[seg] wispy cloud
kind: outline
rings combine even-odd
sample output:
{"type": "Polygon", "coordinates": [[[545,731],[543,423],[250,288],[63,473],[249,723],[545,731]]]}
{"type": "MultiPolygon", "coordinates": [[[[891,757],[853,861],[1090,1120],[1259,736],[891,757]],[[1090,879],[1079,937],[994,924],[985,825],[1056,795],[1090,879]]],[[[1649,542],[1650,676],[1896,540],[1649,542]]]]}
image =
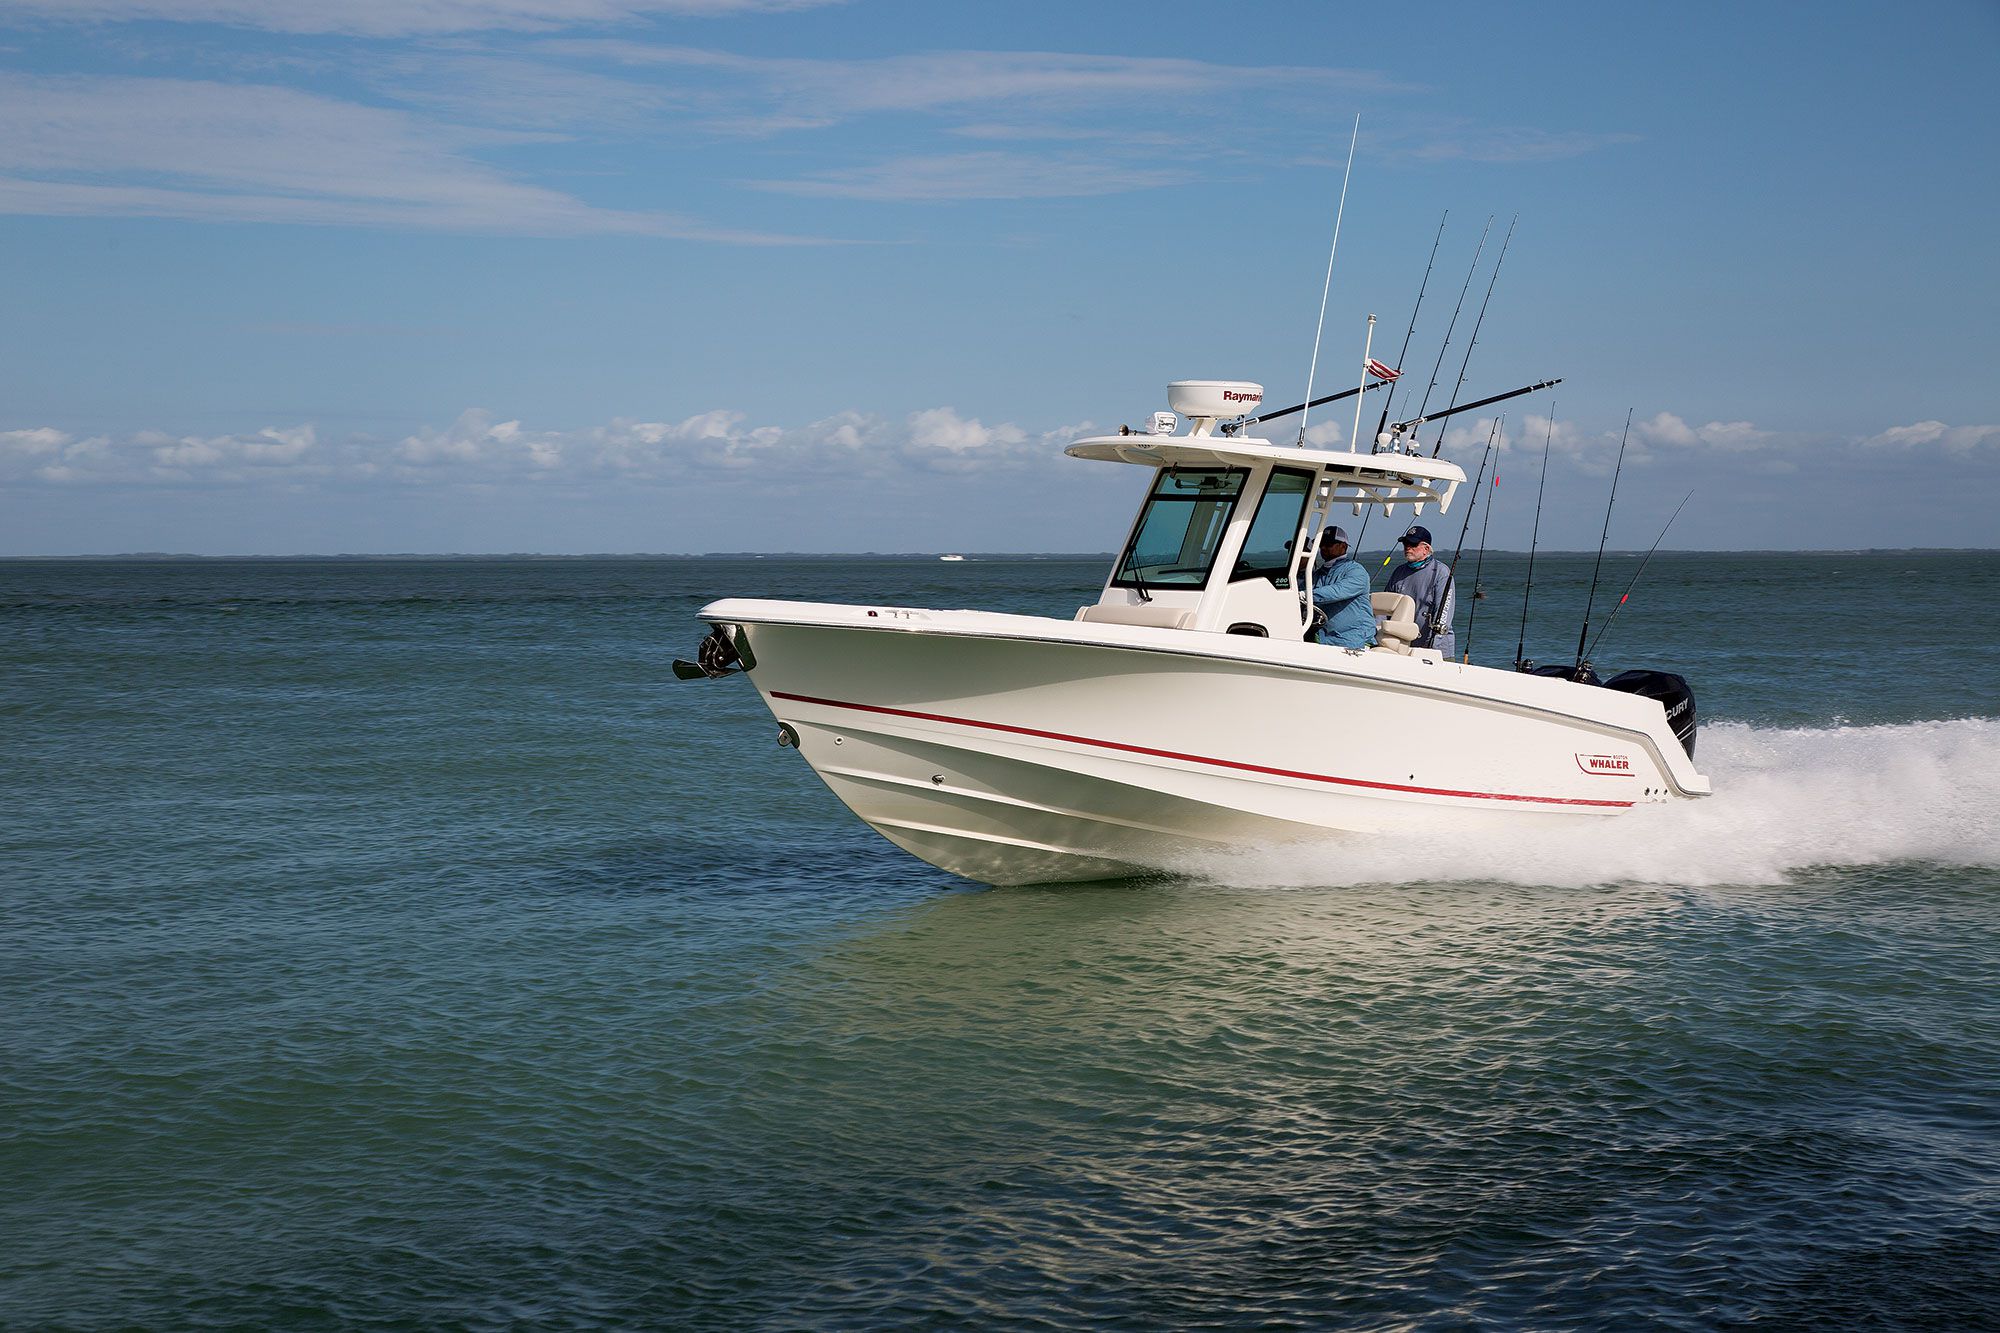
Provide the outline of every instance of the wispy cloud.
{"type": "Polygon", "coordinates": [[[2000,425],[1950,426],[1937,420],[1927,420],[1909,425],[1895,427],[1867,439],[1864,443],[1870,447],[1883,450],[1912,451],[1935,447],[1954,454],[1968,454],[1974,451],[2000,448],[2000,425]]]}
{"type": "Polygon", "coordinates": [[[445,48],[440,44],[420,44],[369,61],[361,73],[373,91],[398,102],[442,114],[457,123],[533,131],[589,131],[644,132],[677,118],[684,120],[693,108],[689,92],[657,81],[637,80],[513,54],[445,48]]]}
{"type": "Polygon", "coordinates": [[[1079,156],[1039,156],[1001,151],[904,157],[856,168],[817,172],[799,179],[749,181],[754,188],[797,195],[872,200],[919,201],[1077,197],[1122,193],[1185,183],[1194,177],[1177,168],[1114,164],[1079,156]]]}
{"type": "Polygon", "coordinates": [[[629,233],[737,243],[783,243],[799,239],[717,227],[672,215],[599,209],[569,195],[514,179],[468,156],[471,144],[496,142],[492,132],[471,133],[419,120],[399,110],[368,106],[281,87],[166,79],[10,76],[0,79],[0,211],[24,214],[146,216],[218,220],[402,226],[555,235],[629,233]]]}
{"type": "Polygon", "coordinates": [[[699,127],[712,133],[765,138],[823,131],[880,118],[914,122],[914,131],[1021,145],[991,152],[909,151],[744,182],[755,189],[806,196],[895,202],[1101,196],[1186,183],[1199,177],[1191,162],[1233,159],[1252,152],[1259,133],[1251,109],[1305,88],[1315,94],[1391,95],[1416,89],[1376,71],[1287,65],[1234,65],[1193,59],[1030,51],[938,51],[865,59],[750,56],[713,49],[606,39],[542,41],[536,48],[554,57],[621,66],[637,77],[671,71],[697,111],[699,127]]]}
{"type": "Polygon", "coordinates": [[[340,34],[373,37],[436,34],[489,30],[545,31],[569,28],[627,24],[656,16],[711,17],[812,8],[841,0],[329,0],[308,4],[297,0],[9,0],[8,9],[18,18],[57,22],[109,23],[135,21],[206,23],[292,34],[340,34]]]}
{"type": "Polygon", "coordinates": [[[755,57],[714,50],[609,39],[574,39],[544,43],[551,52],[591,57],[629,66],[675,66],[725,72],[759,88],[769,100],[816,118],[839,119],[884,112],[929,112],[976,107],[1129,104],[1137,98],[1153,106],[1170,102],[1178,113],[1226,112],[1227,106],[1202,105],[1202,94],[1244,95],[1300,85],[1358,93],[1388,94],[1420,91],[1419,87],[1371,70],[1287,65],[1243,66],[1181,58],[1120,56],[1040,51],[942,51],[863,59],[755,57]]]}

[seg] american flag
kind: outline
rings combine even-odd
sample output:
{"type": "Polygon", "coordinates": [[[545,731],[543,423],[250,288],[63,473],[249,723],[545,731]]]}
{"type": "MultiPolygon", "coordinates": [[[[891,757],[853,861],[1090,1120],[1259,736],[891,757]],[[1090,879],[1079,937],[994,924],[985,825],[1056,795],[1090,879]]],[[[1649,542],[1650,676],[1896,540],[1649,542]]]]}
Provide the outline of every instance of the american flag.
{"type": "Polygon", "coordinates": [[[1365,369],[1368,374],[1385,382],[1392,382],[1400,376],[1400,369],[1391,369],[1376,359],[1370,358],[1365,361],[1365,369]]]}

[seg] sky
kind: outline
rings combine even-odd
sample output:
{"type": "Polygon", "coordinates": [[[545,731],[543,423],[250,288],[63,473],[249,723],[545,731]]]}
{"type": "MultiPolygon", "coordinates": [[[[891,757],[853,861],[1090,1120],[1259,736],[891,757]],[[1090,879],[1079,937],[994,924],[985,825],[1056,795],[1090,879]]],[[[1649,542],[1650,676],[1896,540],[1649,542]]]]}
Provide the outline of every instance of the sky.
{"type": "MultiPolygon", "coordinates": [[[[119,553],[1093,551],[1118,544],[1147,481],[1139,468],[1064,458],[1068,441],[1148,418],[1174,378],[1251,378],[1279,405],[1304,396],[1337,211],[1340,225],[1314,391],[1356,379],[1370,312],[1376,359],[1403,366],[1408,397],[1464,401],[1558,376],[1559,387],[1505,405],[1491,542],[1525,548],[1546,445],[1545,546],[1592,549],[1629,412],[1611,545],[1643,549],[1690,491],[1668,549],[2000,546],[2000,2],[1721,4],[938,3],[873,0],[0,0],[0,555],[119,553]]],[[[1443,452],[1474,472],[1496,419],[1474,412],[1450,422],[1443,452]]],[[[1310,442],[1345,448],[1349,414],[1314,414],[1310,442]]],[[[1430,524],[1455,538],[1464,505],[1430,524]]],[[[1296,417],[1264,432],[1296,441],[1296,417]]]]}

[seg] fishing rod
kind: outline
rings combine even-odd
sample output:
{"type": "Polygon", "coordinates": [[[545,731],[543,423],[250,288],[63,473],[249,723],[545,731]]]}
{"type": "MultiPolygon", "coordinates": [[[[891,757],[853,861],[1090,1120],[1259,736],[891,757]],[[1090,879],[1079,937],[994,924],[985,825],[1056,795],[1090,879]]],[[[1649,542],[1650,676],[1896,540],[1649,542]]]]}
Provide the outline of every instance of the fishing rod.
{"type": "Polygon", "coordinates": [[[1589,631],[1590,616],[1594,605],[1594,596],[1600,573],[1610,520],[1631,422],[1632,409],[1628,407],[1628,415],[1621,441],[1609,494],[1603,528],[1582,624],[1579,635],[1576,660],[1573,670],[1574,677],[1581,680],[1586,665],[1585,646],[1589,631]]]}
{"type": "Polygon", "coordinates": [[[1590,642],[1589,653],[1593,655],[1597,644],[1615,621],[1618,612],[1625,604],[1633,588],[1670,528],[1694,493],[1691,489],[1669,519],[1645,557],[1604,625],[1590,642]]]}
{"type": "Polygon", "coordinates": [[[1482,537],[1475,569],[1475,583],[1472,604],[1468,619],[1468,632],[1463,660],[1469,664],[1470,650],[1478,603],[1484,595],[1480,583],[1491,517],[1497,498],[1498,472],[1498,454],[1504,450],[1504,415],[1497,423],[1498,438],[1492,486],[1496,496],[1489,498],[1486,514],[1482,520],[1482,537]]]}
{"type": "MultiPolygon", "coordinates": [[[[1405,363],[1408,349],[1413,335],[1415,322],[1427,290],[1428,279],[1433,270],[1436,255],[1449,213],[1448,208],[1442,215],[1415,303],[1395,367],[1399,372],[1405,363]]],[[[1395,397],[1395,385],[1392,381],[1390,394],[1384,404],[1381,419],[1378,423],[1378,435],[1386,428],[1387,418],[1395,397]]]]}
{"type": "MultiPolygon", "coordinates": [[[[1511,221],[1493,270],[1469,341],[1467,345],[1458,378],[1452,394],[1452,403],[1456,404],[1458,394],[1466,380],[1470,357],[1477,344],[1484,317],[1515,228],[1518,223],[1518,213],[1511,221]]],[[[1443,427],[1433,447],[1432,458],[1437,457],[1444,437],[1443,427]]]]}
{"type": "Polygon", "coordinates": [[[1428,423],[1552,387],[1564,381],[1559,377],[1465,404],[1451,407],[1439,413],[1428,416],[1419,416],[1394,425],[1391,430],[1398,435],[1428,423]]]}
{"type": "Polygon", "coordinates": [[[1546,478],[1554,416],[1552,403],[1547,429],[1533,530],[1521,619],[1521,627],[1514,668],[1518,672],[1529,670],[1532,665],[1524,657],[1525,633],[1532,590],[1532,580],[1538,541],[1539,521],[1546,489],[1546,478]]]}
{"type": "MultiPolygon", "coordinates": [[[[1336,220],[1323,289],[1321,306],[1306,388],[1307,395],[1310,400],[1318,353],[1323,333],[1324,319],[1341,226],[1355,148],[1358,138],[1359,114],[1357,114],[1351,138],[1349,152],[1336,216],[1336,220]]],[[[1302,415],[1297,444],[1303,446],[1308,416],[1302,415]]],[[[1302,413],[1308,413],[1312,405],[1309,401],[1300,408],[1302,413]]]]}
{"type": "Polygon", "coordinates": [[[1422,417],[1427,406],[1430,393],[1435,389],[1444,354],[1448,350],[1457,319],[1462,311],[1463,302],[1483,251],[1483,247],[1489,233],[1493,217],[1489,215],[1458,300],[1443,343],[1439,349],[1430,381],[1419,407],[1418,418],[1422,417]]]}

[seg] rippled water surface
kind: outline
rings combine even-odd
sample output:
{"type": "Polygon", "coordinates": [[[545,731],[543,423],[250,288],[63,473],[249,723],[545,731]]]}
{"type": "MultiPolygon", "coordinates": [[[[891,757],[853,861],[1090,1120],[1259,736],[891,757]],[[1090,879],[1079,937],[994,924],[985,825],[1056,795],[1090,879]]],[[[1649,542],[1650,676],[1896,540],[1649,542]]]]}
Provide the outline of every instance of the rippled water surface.
{"type": "MultiPolygon", "coordinates": [[[[2000,1321],[2000,556],[1661,556],[1599,654],[1603,667],[1665,666],[1694,680],[1715,798],[1506,839],[1246,850],[1161,881],[981,890],[914,862],[849,817],[790,750],[744,681],[674,682],[706,599],[732,593],[1069,614],[1103,572],[1096,559],[0,563],[0,1327],[690,1327],[1980,1328],[2000,1321]],[[1924,588],[1886,628],[1876,609],[1894,586],[1924,588]]],[[[1554,660],[1573,645],[1589,560],[1543,557],[1528,651],[1554,660]]],[[[1474,655],[1512,659],[1522,569],[1489,558],[1474,655]]]]}

